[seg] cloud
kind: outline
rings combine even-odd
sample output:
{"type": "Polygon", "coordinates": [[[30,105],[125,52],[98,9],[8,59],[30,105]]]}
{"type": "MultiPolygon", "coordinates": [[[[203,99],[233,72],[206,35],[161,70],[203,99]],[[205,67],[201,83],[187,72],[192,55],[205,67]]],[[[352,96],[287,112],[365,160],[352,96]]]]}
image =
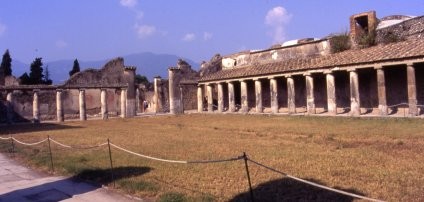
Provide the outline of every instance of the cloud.
{"type": "Polygon", "coordinates": [[[210,40],[213,36],[213,34],[208,32],[204,32],[203,35],[203,39],[206,41],[210,40]]]}
{"type": "Polygon", "coordinates": [[[136,24],[136,26],[135,26],[137,34],[139,38],[144,38],[148,37],[152,35],[156,32],[156,27],[154,26],[144,25],[140,25],[136,24]]]}
{"type": "Polygon", "coordinates": [[[183,41],[187,41],[187,42],[195,40],[196,36],[194,33],[187,33],[187,35],[186,33],[182,39],[183,41]]]}
{"type": "Polygon", "coordinates": [[[59,39],[61,40],[57,40],[55,44],[57,48],[61,48],[62,49],[67,47],[68,45],[68,43],[63,40],[59,39]]]}
{"type": "Polygon", "coordinates": [[[133,8],[137,5],[138,1],[139,0],[120,0],[120,4],[125,7],[132,8],[133,8]]]}
{"type": "Polygon", "coordinates": [[[285,25],[289,23],[292,17],[292,15],[288,13],[284,7],[278,6],[279,7],[275,7],[268,11],[268,12],[265,18],[265,24],[269,26],[273,29],[271,33],[272,38],[273,36],[274,43],[280,43],[284,41],[285,39],[285,25]]]}
{"type": "Polygon", "coordinates": [[[0,35],[1,37],[6,30],[6,25],[4,25],[4,24],[0,22],[0,35]]]}

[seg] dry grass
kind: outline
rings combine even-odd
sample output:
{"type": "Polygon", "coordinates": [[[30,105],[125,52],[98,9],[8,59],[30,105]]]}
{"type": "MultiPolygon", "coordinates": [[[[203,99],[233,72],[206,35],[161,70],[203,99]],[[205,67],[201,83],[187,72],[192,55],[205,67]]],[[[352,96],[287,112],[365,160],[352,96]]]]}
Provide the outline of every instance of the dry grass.
{"type": "MultiPolygon", "coordinates": [[[[17,127],[1,127],[0,135],[14,134],[17,139],[28,141],[40,140],[48,135],[58,141],[72,145],[91,145],[105,142],[109,137],[111,142],[137,152],[162,158],[182,160],[215,159],[239,156],[245,151],[252,159],[293,175],[375,198],[391,201],[424,201],[424,120],[416,119],[366,119],[315,117],[221,115],[186,115],[184,116],[160,116],[147,118],[125,119],[113,119],[106,121],[69,122],[59,125],[54,124],[24,125],[17,127]]],[[[203,165],[168,164],[143,159],[112,149],[112,154],[116,171],[116,188],[138,196],[158,199],[162,196],[167,197],[182,197],[189,201],[225,201],[229,200],[238,201],[246,200],[248,189],[245,170],[243,161],[203,165]]],[[[351,198],[345,198],[289,180],[250,163],[249,166],[256,197],[262,201],[287,199],[292,200],[351,201],[351,198]]],[[[62,174],[74,175],[107,184],[113,183],[109,177],[109,159],[107,147],[91,150],[69,150],[53,146],[53,152],[56,171],[62,174]]],[[[45,144],[31,149],[21,146],[17,146],[19,156],[28,157],[29,163],[47,171],[50,165],[45,144]]],[[[2,151],[6,151],[10,145],[0,140],[2,151]]]]}

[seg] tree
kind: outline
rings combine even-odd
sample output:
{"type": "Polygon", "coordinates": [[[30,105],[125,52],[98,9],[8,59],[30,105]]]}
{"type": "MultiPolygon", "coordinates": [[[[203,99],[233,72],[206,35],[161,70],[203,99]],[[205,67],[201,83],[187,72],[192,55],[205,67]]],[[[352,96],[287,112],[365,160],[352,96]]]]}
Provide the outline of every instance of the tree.
{"type": "Polygon", "coordinates": [[[40,56],[39,58],[35,58],[35,59],[32,63],[30,67],[30,72],[29,76],[30,80],[30,84],[43,84],[44,82],[43,77],[44,79],[43,70],[43,66],[42,59],[40,56]]]}
{"type": "Polygon", "coordinates": [[[0,67],[0,71],[2,71],[4,75],[4,76],[8,76],[12,75],[12,73],[11,64],[12,60],[9,53],[9,50],[7,49],[4,54],[2,60],[0,67]]]}
{"type": "Polygon", "coordinates": [[[50,74],[48,68],[48,66],[46,66],[44,73],[44,84],[50,85],[52,84],[52,80],[50,78],[50,74]]]}
{"type": "Polygon", "coordinates": [[[75,73],[80,72],[80,67],[79,63],[77,59],[75,59],[74,62],[72,70],[69,72],[69,75],[70,77],[75,74],[75,73]]]}
{"type": "Polygon", "coordinates": [[[26,72],[19,77],[20,81],[20,83],[24,85],[28,85],[31,84],[30,78],[29,77],[27,73],[26,72]]]}
{"type": "Polygon", "coordinates": [[[144,84],[146,88],[146,89],[150,89],[153,85],[154,84],[150,83],[146,76],[145,76],[138,74],[135,77],[135,83],[138,84],[144,84]]]}

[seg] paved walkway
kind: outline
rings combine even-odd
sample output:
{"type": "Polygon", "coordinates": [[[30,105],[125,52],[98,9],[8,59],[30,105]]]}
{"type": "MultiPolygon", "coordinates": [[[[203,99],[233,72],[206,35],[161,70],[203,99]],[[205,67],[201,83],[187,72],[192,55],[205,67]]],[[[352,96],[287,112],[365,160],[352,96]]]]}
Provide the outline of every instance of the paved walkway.
{"type": "Polygon", "coordinates": [[[73,201],[77,202],[90,201],[106,202],[125,201],[136,201],[138,200],[118,194],[101,187],[92,185],[87,183],[74,181],[64,177],[59,176],[47,176],[34,171],[18,164],[4,154],[0,154],[0,202],[18,201],[22,202],[61,201],[73,201]]]}

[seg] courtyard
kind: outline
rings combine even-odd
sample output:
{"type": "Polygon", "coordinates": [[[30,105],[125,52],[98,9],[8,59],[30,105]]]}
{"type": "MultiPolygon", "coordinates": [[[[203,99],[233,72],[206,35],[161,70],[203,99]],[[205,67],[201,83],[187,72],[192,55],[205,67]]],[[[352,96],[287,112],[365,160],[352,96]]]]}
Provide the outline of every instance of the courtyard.
{"type": "MultiPolygon", "coordinates": [[[[107,141],[133,152],[158,158],[185,161],[225,159],[240,157],[245,152],[250,159],[285,173],[330,187],[373,198],[389,201],[422,201],[424,196],[423,152],[424,148],[424,119],[368,118],[249,115],[223,114],[193,114],[176,116],[154,116],[130,119],[93,120],[84,122],[44,123],[37,125],[29,124],[1,126],[0,137],[5,138],[12,136],[19,141],[30,143],[37,142],[48,137],[56,141],[74,148],[67,148],[51,142],[53,165],[51,163],[47,142],[32,146],[27,146],[14,143],[12,148],[11,141],[0,140],[0,151],[38,170],[45,172],[52,172],[52,166],[56,175],[75,176],[80,179],[103,184],[120,192],[151,200],[182,199],[189,201],[242,201],[249,200],[250,196],[244,161],[240,160],[219,163],[179,164],[151,160],[111,147],[111,155],[114,166],[111,170],[107,141]],[[98,147],[90,146],[104,144],[98,147]]],[[[353,201],[355,198],[348,197],[291,180],[278,173],[270,171],[251,162],[248,162],[254,197],[260,201],[290,200],[353,201]]]]}

